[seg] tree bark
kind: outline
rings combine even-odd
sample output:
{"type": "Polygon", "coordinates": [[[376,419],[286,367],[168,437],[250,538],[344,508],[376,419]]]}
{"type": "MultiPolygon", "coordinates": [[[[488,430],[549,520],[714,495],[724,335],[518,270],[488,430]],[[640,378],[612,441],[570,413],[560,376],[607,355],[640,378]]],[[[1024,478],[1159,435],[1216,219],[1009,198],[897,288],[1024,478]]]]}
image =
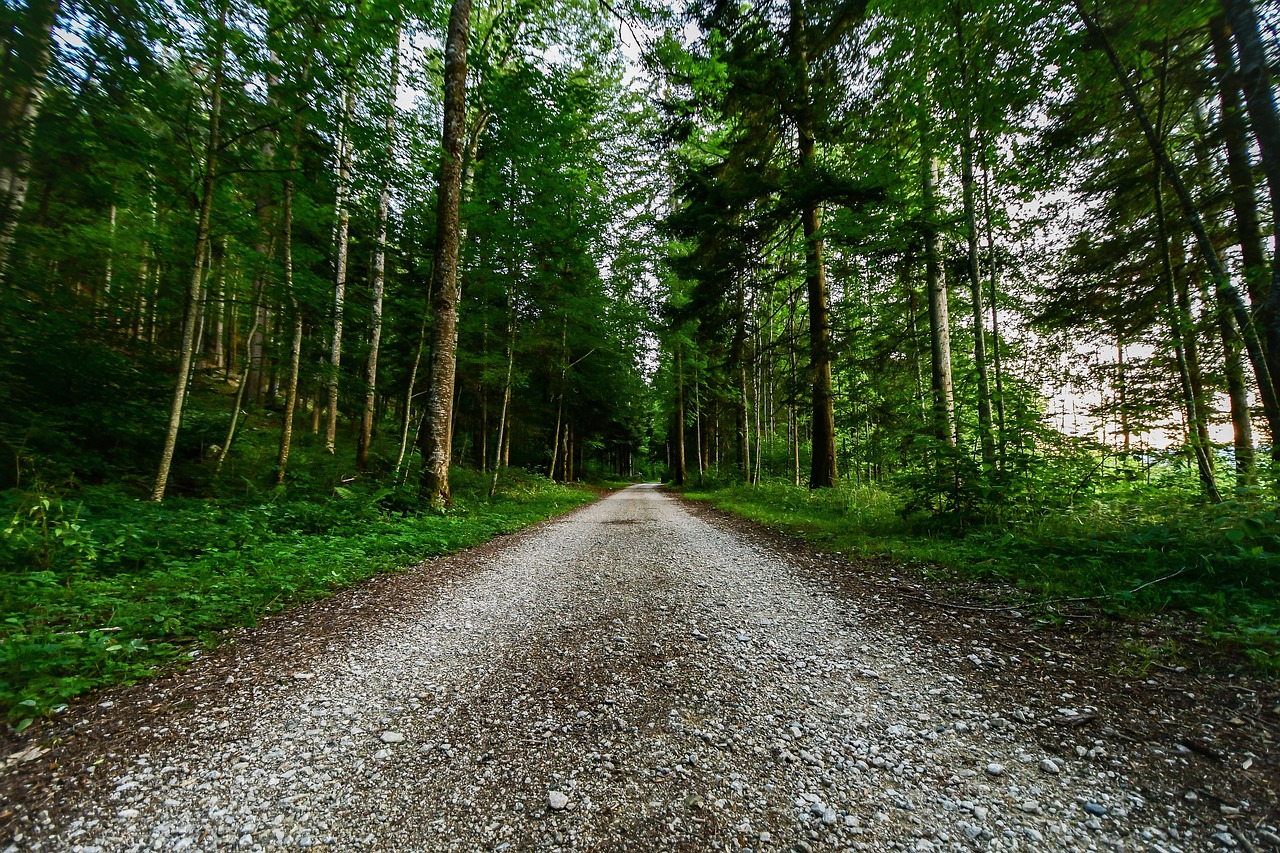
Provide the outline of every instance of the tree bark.
{"type": "Polygon", "coordinates": [[[555,427],[553,431],[553,440],[552,455],[548,472],[548,477],[553,483],[556,479],[556,472],[560,451],[560,440],[562,420],[564,411],[565,385],[567,378],[568,362],[567,339],[567,316],[562,323],[561,367],[557,408],[555,427]]]}
{"type": "MultiPolygon", "coordinates": [[[[215,465],[214,478],[218,478],[229,454],[231,445],[234,440],[239,422],[240,411],[244,401],[251,359],[246,357],[245,368],[241,375],[234,399],[230,423],[222,446],[219,451],[215,465]]],[[[252,332],[257,329],[253,329],[248,339],[252,341],[252,332]]]]}
{"type": "Polygon", "coordinates": [[[941,264],[941,243],[936,223],[936,209],[935,188],[938,166],[926,143],[922,159],[924,169],[923,192],[924,239],[926,259],[926,277],[931,345],[931,379],[933,432],[936,438],[954,447],[956,443],[950,343],[949,310],[946,283],[941,264]]]}
{"type": "Polygon", "coordinates": [[[980,274],[974,159],[975,138],[973,114],[967,98],[969,87],[969,72],[962,19],[957,16],[956,29],[961,75],[961,87],[965,101],[960,110],[963,124],[961,144],[963,209],[966,225],[967,249],[967,274],[969,281],[972,307],[974,342],[974,359],[977,376],[978,427],[984,467],[989,471],[995,470],[996,453],[985,337],[982,285],[980,274]]]}
{"type": "Polygon", "coordinates": [[[1224,352],[1224,373],[1228,391],[1233,432],[1234,467],[1238,486],[1245,489],[1256,481],[1256,459],[1248,390],[1241,355],[1241,336],[1233,318],[1225,306],[1219,306],[1215,312],[1224,352]]]}
{"type": "Polygon", "coordinates": [[[460,237],[459,208],[461,189],[463,147],[465,142],[467,53],[470,28],[471,0],[453,0],[445,47],[444,99],[441,164],[438,197],[436,246],[432,280],[433,321],[432,325],[430,379],[427,415],[423,424],[420,442],[423,460],[420,491],[431,506],[451,505],[452,499],[449,482],[452,412],[456,370],[457,312],[459,298],[458,263],[460,237]]]}
{"type": "Polygon", "coordinates": [[[676,406],[675,419],[676,441],[676,462],[674,474],[675,485],[684,486],[686,478],[686,459],[684,434],[685,428],[684,395],[682,368],[682,343],[677,343],[675,355],[676,389],[676,406]]]}
{"type": "MultiPolygon", "coordinates": [[[[812,423],[810,489],[835,486],[837,474],[831,367],[830,330],[826,273],[823,257],[823,241],[819,235],[821,212],[818,200],[809,194],[804,201],[801,215],[805,246],[805,267],[810,319],[810,356],[812,371],[812,423]]],[[[797,112],[798,162],[801,174],[813,170],[815,158],[815,120],[811,95],[807,27],[801,0],[790,0],[790,44],[799,90],[799,103],[797,112]]]]}
{"type": "Polygon", "coordinates": [[[1168,230],[1164,207],[1161,176],[1158,171],[1155,177],[1155,197],[1160,259],[1167,292],[1166,304],[1169,315],[1170,330],[1183,397],[1184,411],[1187,422],[1187,441],[1193,452],[1202,486],[1207,497],[1217,504],[1221,499],[1208,450],[1201,438],[1201,431],[1191,373],[1185,349],[1186,325],[1177,297],[1173,266],[1170,252],[1168,230]]]}
{"type": "Polygon", "coordinates": [[[731,343],[730,364],[737,366],[736,370],[735,437],[743,481],[750,485],[752,472],[748,434],[749,426],[749,411],[746,364],[747,356],[747,320],[744,276],[740,271],[737,275],[737,319],[735,333],[731,343]]]}
{"type": "Polygon", "coordinates": [[[203,274],[204,257],[208,247],[216,182],[218,155],[221,143],[220,132],[221,94],[224,66],[226,6],[222,5],[219,11],[218,33],[212,70],[209,121],[209,134],[206,147],[200,211],[198,216],[192,276],[189,289],[182,338],[177,378],[158,470],[151,496],[152,501],[161,502],[165,495],[182,418],[192,360],[195,332],[203,274]]]}
{"type": "Polygon", "coordinates": [[[1237,236],[1241,251],[1247,292],[1254,307],[1260,307],[1265,296],[1262,278],[1266,273],[1267,264],[1263,244],[1253,170],[1249,157],[1248,131],[1242,110],[1240,90],[1227,25],[1223,18],[1215,18],[1209,25],[1216,68],[1221,116],[1219,127],[1227,164],[1227,176],[1230,184],[1237,236]]]}
{"type": "Polygon", "coordinates": [[[324,441],[325,450],[332,455],[336,452],[336,433],[338,413],[339,381],[347,273],[350,217],[349,204],[351,163],[353,148],[350,138],[350,125],[354,118],[355,96],[355,80],[347,80],[343,127],[340,140],[337,211],[336,262],[334,297],[334,311],[327,383],[328,399],[324,441]]]}
{"type": "Polygon", "coordinates": [[[699,487],[703,484],[705,466],[705,459],[703,443],[703,434],[702,423],[703,415],[700,396],[700,389],[701,381],[700,374],[695,368],[695,381],[694,385],[695,407],[695,443],[698,480],[699,487]]]}
{"type": "Polygon", "coordinates": [[[998,270],[994,230],[991,212],[991,175],[984,148],[982,160],[983,176],[984,229],[986,234],[988,261],[988,291],[992,324],[991,351],[995,385],[995,407],[999,464],[1003,471],[1007,458],[1007,440],[999,325],[998,297],[998,270]]]}
{"type": "MultiPolygon", "coordinates": [[[[1280,408],[1280,122],[1275,99],[1274,86],[1261,37],[1257,15],[1251,0],[1224,0],[1224,8],[1233,34],[1240,60],[1239,86],[1244,95],[1253,134],[1261,154],[1261,168],[1266,179],[1271,210],[1272,246],[1270,288],[1255,308],[1277,403],[1280,408]]],[[[1280,422],[1269,421],[1273,459],[1280,460],[1280,422]]]]}
{"type": "Polygon", "coordinates": [[[788,397],[788,424],[793,485],[799,487],[801,482],[800,442],[797,397],[799,385],[798,363],[796,341],[796,328],[797,298],[789,298],[787,337],[788,335],[788,364],[791,388],[788,397]]]}
{"type": "Polygon", "coordinates": [[[492,478],[488,495],[491,499],[496,492],[503,461],[502,450],[506,438],[505,431],[511,402],[514,367],[514,357],[516,322],[513,290],[508,288],[508,331],[507,364],[504,386],[503,402],[496,444],[492,478]]]}
{"type": "Polygon", "coordinates": [[[424,314],[420,328],[418,340],[406,389],[399,450],[394,470],[394,480],[398,485],[402,480],[402,473],[404,469],[404,463],[410,439],[413,407],[419,370],[426,343],[427,325],[428,317],[424,314]]]}
{"type": "Polygon", "coordinates": [[[14,238],[30,182],[30,148],[36,121],[45,93],[45,85],[52,54],[52,35],[60,12],[61,0],[28,0],[23,37],[10,49],[0,107],[0,235],[0,285],[6,281],[14,238]]]}
{"type": "Polygon", "coordinates": [[[304,329],[303,319],[294,286],[292,247],[293,227],[293,173],[297,166],[297,136],[295,136],[289,171],[283,186],[283,263],[284,285],[293,313],[293,322],[288,372],[286,381],[284,414],[277,463],[276,484],[284,483],[290,454],[295,414],[297,405],[301,354],[304,329]]]}

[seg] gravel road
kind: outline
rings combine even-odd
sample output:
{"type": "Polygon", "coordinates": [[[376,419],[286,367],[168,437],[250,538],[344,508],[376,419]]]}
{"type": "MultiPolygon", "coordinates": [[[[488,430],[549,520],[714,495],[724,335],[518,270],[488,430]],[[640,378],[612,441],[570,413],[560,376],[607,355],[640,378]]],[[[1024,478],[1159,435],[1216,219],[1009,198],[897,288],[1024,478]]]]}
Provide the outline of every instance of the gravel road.
{"type": "Polygon", "coordinates": [[[1067,684],[1036,705],[989,690],[982,667],[922,635],[897,613],[836,595],[768,539],[752,539],[649,486],[638,485],[487,549],[438,561],[468,561],[429,592],[401,597],[329,640],[300,666],[245,680],[231,673],[207,698],[142,728],[149,733],[62,792],[58,809],[31,816],[8,849],[96,851],[316,848],[330,850],[1204,850],[1265,846],[1272,828],[1231,824],[1232,807],[1200,804],[1182,790],[1160,790],[1160,779],[1137,779],[1112,744],[1081,730],[1073,747],[1048,753],[1031,733],[1046,714],[1066,719],[1093,711],[1067,684]]]}

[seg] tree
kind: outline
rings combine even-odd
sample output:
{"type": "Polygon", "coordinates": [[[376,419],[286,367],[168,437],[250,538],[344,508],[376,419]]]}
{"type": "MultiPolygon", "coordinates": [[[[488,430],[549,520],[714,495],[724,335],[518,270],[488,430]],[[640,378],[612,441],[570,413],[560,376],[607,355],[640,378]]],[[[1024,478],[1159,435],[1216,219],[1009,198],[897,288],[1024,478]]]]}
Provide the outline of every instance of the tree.
{"type": "Polygon", "coordinates": [[[204,264],[210,236],[212,212],[218,172],[218,159],[221,146],[221,113],[227,8],[224,2],[219,8],[213,39],[209,88],[208,135],[203,162],[203,176],[195,239],[194,261],[183,326],[176,382],[158,471],[151,494],[152,501],[160,502],[164,499],[188,390],[202,289],[204,264]]]}
{"type": "Polygon", "coordinates": [[[432,278],[432,299],[431,356],[428,389],[427,415],[421,428],[420,443],[423,461],[420,488],[423,497],[432,505],[450,505],[449,468],[452,455],[453,400],[455,384],[458,300],[459,208],[462,178],[462,159],[465,136],[467,55],[471,9],[470,0],[453,0],[445,46],[444,115],[436,232],[436,244],[432,278]]]}

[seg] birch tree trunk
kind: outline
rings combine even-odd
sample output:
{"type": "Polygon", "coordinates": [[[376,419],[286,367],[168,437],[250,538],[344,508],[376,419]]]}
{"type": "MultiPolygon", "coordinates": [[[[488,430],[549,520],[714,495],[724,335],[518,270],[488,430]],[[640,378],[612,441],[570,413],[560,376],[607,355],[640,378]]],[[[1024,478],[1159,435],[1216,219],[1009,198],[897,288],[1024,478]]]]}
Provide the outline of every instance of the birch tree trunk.
{"type": "Polygon", "coordinates": [[[927,285],[931,344],[931,379],[934,436],[955,448],[956,442],[950,344],[949,311],[946,283],[941,264],[941,242],[935,221],[937,213],[935,193],[938,165],[926,144],[922,159],[924,170],[922,191],[925,222],[926,281],[927,285]]]}
{"type": "Polygon", "coordinates": [[[456,371],[457,311],[459,298],[458,263],[460,237],[459,208],[461,188],[463,147],[465,141],[467,53],[470,28],[471,0],[453,0],[445,46],[444,98],[441,165],[438,198],[436,248],[432,279],[433,320],[432,325],[430,378],[427,411],[421,433],[423,465],[420,486],[421,493],[431,506],[452,505],[449,481],[452,413],[456,371]]]}
{"type": "Polygon", "coordinates": [[[157,474],[150,499],[158,503],[164,499],[183,412],[192,359],[200,294],[202,286],[204,258],[208,248],[213,202],[216,185],[217,163],[220,144],[221,87],[223,82],[225,25],[227,12],[225,4],[219,8],[218,33],[212,70],[208,137],[205,154],[201,201],[197,227],[192,275],[188,296],[177,375],[168,424],[157,474]]]}
{"type": "Polygon", "coordinates": [[[0,150],[0,285],[6,281],[15,233],[24,204],[30,180],[30,148],[35,125],[45,93],[45,84],[52,53],[52,36],[60,11],[61,0],[28,0],[23,35],[10,50],[11,61],[6,70],[0,107],[0,138],[4,143],[0,150]]]}
{"type": "Polygon", "coordinates": [[[386,107],[387,113],[385,128],[387,143],[385,167],[387,171],[381,190],[377,219],[376,249],[373,263],[372,308],[370,348],[365,371],[366,392],[357,453],[357,469],[362,472],[367,469],[369,448],[371,443],[375,412],[377,368],[382,328],[387,232],[392,170],[395,148],[394,142],[399,63],[399,34],[397,30],[390,74],[391,78],[386,107]]]}
{"type": "Polygon", "coordinates": [[[283,187],[283,215],[282,252],[284,284],[293,314],[293,322],[288,370],[285,388],[285,401],[280,442],[277,460],[276,483],[284,483],[289,459],[297,404],[301,354],[303,341],[304,324],[294,285],[293,254],[293,202],[294,186],[293,175],[298,163],[297,133],[292,141],[290,165],[283,187]]]}
{"type": "Polygon", "coordinates": [[[336,263],[334,297],[334,309],[327,388],[328,400],[324,439],[325,451],[335,454],[339,390],[339,380],[347,272],[350,215],[349,202],[351,163],[353,152],[350,136],[350,125],[353,119],[355,103],[355,80],[347,80],[343,127],[340,142],[338,188],[338,220],[336,232],[336,263]]]}

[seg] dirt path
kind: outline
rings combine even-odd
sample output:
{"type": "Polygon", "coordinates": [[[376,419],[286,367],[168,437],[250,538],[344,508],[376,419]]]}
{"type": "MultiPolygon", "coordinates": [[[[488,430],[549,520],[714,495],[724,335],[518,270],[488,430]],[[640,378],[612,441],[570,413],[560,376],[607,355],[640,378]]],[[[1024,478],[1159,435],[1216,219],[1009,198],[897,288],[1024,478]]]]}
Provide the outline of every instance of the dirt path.
{"type": "Polygon", "coordinates": [[[1092,724],[1100,713],[1094,696],[1068,674],[1035,679],[988,645],[937,640],[933,628],[887,595],[843,593],[776,539],[754,535],[642,485],[520,535],[354,591],[246,633],[230,651],[166,681],[122,691],[44,734],[58,739],[52,752],[8,771],[10,850],[360,849],[381,850],[1194,850],[1266,848],[1274,842],[1274,803],[1217,802],[1194,791],[1195,753],[1092,724]],[[1014,673],[1011,684],[995,687],[997,671],[1014,673]]]}

